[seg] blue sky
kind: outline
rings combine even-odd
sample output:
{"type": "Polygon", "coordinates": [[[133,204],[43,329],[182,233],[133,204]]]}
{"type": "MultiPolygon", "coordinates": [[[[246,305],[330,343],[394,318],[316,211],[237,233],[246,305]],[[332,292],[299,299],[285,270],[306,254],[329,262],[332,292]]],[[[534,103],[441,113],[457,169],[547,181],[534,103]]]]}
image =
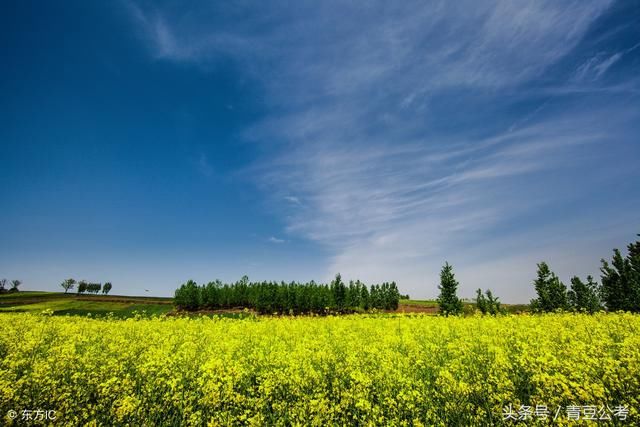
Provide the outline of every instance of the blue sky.
{"type": "Polygon", "coordinates": [[[626,245],[640,230],[640,1],[452,2],[156,2],[11,2],[0,15],[0,151],[1,167],[0,277],[23,279],[25,289],[55,289],[65,277],[114,283],[114,293],[169,295],[184,280],[234,280],[245,274],[255,280],[328,280],[336,273],[370,282],[397,280],[401,290],[419,298],[436,297],[439,267],[447,260],[454,265],[462,296],[471,297],[475,288],[490,288],[506,302],[526,302],[532,297],[536,263],[545,259],[567,284],[571,275],[598,274],[599,259],[626,245]]]}

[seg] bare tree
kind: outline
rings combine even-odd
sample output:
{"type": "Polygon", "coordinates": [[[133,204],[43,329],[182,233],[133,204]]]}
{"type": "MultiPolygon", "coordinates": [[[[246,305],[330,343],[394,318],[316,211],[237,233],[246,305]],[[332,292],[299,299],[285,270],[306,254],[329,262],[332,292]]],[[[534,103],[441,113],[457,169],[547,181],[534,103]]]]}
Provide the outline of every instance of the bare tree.
{"type": "Polygon", "coordinates": [[[72,278],[70,278],[65,280],[61,283],[61,287],[65,290],[65,294],[66,293],[73,288],[76,283],[76,281],[72,278]]]}

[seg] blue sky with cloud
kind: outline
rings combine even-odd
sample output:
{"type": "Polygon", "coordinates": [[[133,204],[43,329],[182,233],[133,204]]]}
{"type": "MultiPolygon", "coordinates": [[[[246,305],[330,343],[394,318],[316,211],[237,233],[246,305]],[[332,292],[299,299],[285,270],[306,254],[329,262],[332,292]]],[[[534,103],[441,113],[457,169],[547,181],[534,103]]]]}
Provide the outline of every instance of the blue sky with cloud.
{"type": "Polygon", "coordinates": [[[166,295],[187,278],[233,280],[247,273],[252,279],[327,280],[334,274],[371,281],[397,280],[402,291],[422,298],[437,296],[438,271],[446,259],[455,266],[462,296],[471,297],[475,288],[490,288],[507,302],[528,302],[537,262],[545,259],[566,283],[571,275],[598,274],[599,259],[634,238],[640,222],[640,1],[438,2],[164,2],[122,1],[99,4],[73,1],[54,6],[31,1],[12,4],[0,18],[4,64],[0,69],[0,156],[3,160],[0,275],[22,278],[27,289],[52,289],[67,276],[114,283],[114,290],[134,294],[146,289],[166,295]]]}

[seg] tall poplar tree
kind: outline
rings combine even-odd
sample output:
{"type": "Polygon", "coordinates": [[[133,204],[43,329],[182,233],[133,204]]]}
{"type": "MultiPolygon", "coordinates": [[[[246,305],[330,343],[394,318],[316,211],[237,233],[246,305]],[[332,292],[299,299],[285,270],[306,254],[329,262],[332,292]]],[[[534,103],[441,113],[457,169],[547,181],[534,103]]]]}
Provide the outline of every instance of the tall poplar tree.
{"type": "Polygon", "coordinates": [[[602,298],[608,310],[613,311],[621,310],[635,312],[640,312],[640,240],[628,245],[628,254],[624,259],[619,249],[614,249],[614,254],[610,265],[603,258],[601,261],[602,298]]]}
{"type": "Polygon", "coordinates": [[[538,263],[537,277],[534,282],[534,286],[538,296],[537,299],[532,300],[531,305],[534,310],[548,312],[560,309],[565,310],[569,308],[567,288],[551,270],[545,262],[538,263]]]}
{"type": "Polygon", "coordinates": [[[447,261],[440,272],[440,284],[439,286],[440,294],[437,300],[441,312],[445,315],[457,315],[462,313],[463,305],[461,300],[456,296],[457,288],[459,284],[456,280],[454,275],[452,266],[447,261]]]}

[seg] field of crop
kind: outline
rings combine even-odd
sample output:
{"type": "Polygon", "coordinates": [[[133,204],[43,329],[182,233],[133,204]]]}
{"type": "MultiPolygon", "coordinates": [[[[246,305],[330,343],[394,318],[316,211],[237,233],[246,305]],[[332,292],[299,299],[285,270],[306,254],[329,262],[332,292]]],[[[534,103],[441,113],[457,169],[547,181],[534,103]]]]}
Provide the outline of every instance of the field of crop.
{"type": "Polygon", "coordinates": [[[38,409],[55,411],[56,423],[63,425],[435,425],[447,426],[503,424],[504,407],[545,405],[550,412],[549,419],[530,418],[526,425],[548,424],[558,408],[562,408],[554,425],[582,425],[568,419],[564,410],[572,405],[628,407],[626,425],[637,425],[640,402],[640,316],[628,314],[563,314],[452,318],[417,315],[386,315],[330,317],[252,317],[243,320],[203,317],[173,317],[116,319],[5,312],[0,333],[0,410],[3,425],[21,425],[4,414],[38,409]]]}
{"type": "Polygon", "coordinates": [[[139,313],[147,315],[159,315],[170,312],[173,308],[172,298],[147,297],[108,295],[78,295],[74,293],[44,292],[20,292],[0,295],[0,315],[7,313],[23,312],[38,313],[47,310],[56,315],[73,315],[112,316],[122,318],[132,317],[139,313]]]}

